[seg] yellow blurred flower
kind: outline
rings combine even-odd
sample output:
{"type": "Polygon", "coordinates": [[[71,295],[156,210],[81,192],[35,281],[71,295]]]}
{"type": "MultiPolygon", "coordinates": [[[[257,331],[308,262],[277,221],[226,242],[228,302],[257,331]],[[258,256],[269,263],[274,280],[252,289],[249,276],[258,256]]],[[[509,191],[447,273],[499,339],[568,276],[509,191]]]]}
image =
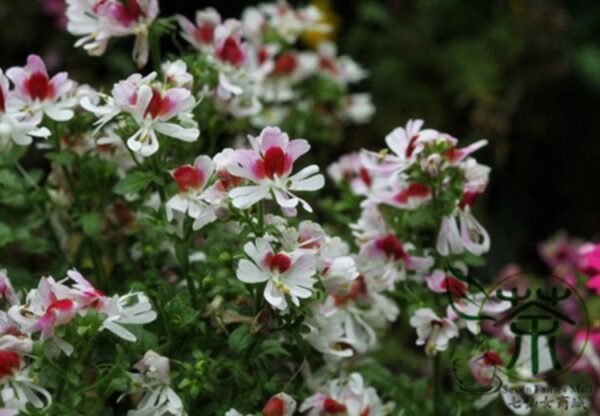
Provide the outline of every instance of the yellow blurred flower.
{"type": "Polygon", "coordinates": [[[301,38],[303,43],[309,48],[316,49],[320,43],[327,41],[334,41],[341,23],[341,19],[335,12],[331,5],[330,0],[311,0],[310,4],[314,6],[318,9],[322,16],[320,23],[327,25],[331,28],[329,31],[315,30],[310,30],[303,33],[301,38]]]}

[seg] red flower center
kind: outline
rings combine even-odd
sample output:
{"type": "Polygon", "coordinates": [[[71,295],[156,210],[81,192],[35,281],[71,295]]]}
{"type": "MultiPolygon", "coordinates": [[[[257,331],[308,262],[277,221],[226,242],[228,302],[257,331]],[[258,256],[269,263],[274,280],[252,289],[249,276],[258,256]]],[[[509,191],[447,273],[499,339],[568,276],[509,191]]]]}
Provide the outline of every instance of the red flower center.
{"type": "Polygon", "coordinates": [[[291,165],[291,160],[283,150],[279,147],[271,147],[266,150],[263,156],[262,162],[259,168],[260,176],[264,176],[273,179],[275,175],[282,177],[285,174],[291,165]]]}
{"type": "Polygon", "coordinates": [[[410,198],[419,198],[423,199],[429,197],[431,193],[431,191],[429,187],[421,183],[415,182],[416,183],[411,183],[408,187],[396,195],[394,199],[399,203],[407,203],[410,198]]]}
{"type": "Polygon", "coordinates": [[[157,118],[167,113],[171,108],[171,102],[168,98],[164,97],[160,91],[154,88],[152,90],[152,97],[147,107],[144,116],[150,115],[153,118],[157,118]]]}
{"type": "Polygon", "coordinates": [[[5,98],[4,93],[2,88],[0,88],[0,112],[5,112],[5,98]]]}
{"type": "Polygon", "coordinates": [[[185,165],[175,169],[172,175],[177,184],[178,188],[180,192],[186,192],[190,190],[202,188],[205,179],[203,172],[190,165],[185,165]]]}
{"type": "Polygon", "coordinates": [[[263,416],[283,416],[286,407],[284,401],[278,397],[271,397],[265,405],[263,409],[263,416]]]}
{"type": "Polygon", "coordinates": [[[14,374],[15,370],[19,368],[21,360],[20,356],[14,352],[4,351],[0,351],[0,379],[10,375],[14,374]]]}
{"type": "Polygon", "coordinates": [[[202,24],[196,29],[195,34],[195,38],[198,43],[203,44],[211,44],[214,39],[214,33],[215,27],[210,24],[202,24]]]}
{"type": "Polygon", "coordinates": [[[328,414],[335,414],[345,412],[347,409],[346,405],[335,400],[327,397],[323,403],[323,410],[328,414]]]}
{"type": "Polygon", "coordinates": [[[278,253],[276,254],[272,253],[268,253],[265,257],[264,262],[267,267],[272,271],[278,271],[279,273],[283,273],[287,271],[291,266],[291,258],[286,255],[282,253],[278,253]]]}
{"type": "Polygon", "coordinates": [[[356,300],[367,295],[368,291],[365,281],[364,276],[360,275],[358,278],[353,281],[351,288],[349,293],[345,295],[334,295],[335,306],[340,306],[346,304],[347,302],[356,300]]]}
{"type": "Polygon", "coordinates": [[[319,63],[321,69],[332,72],[332,73],[336,74],[338,70],[336,65],[334,61],[330,58],[326,57],[321,57],[319,63]]]}
{"type": "Polygon", "coordinates": [[[276,74],[283,75],[292,73],[296,69],[298,65],[298,61],[296,57],[292,54],[283,54],[277,58],[275,65],[274,71],[276,74]]]}
{"type": "Polygon", "coordinates": [[[49,82],[48,77],[44,74],[40,72],[34,72],[25,82],[25,90],[32,100],[45,100],[52,97],[54,93],[54,88],[49,82]]]}
{"type": "Polygon", "coordinates": [[[73,301],[69,299],[61,299],[63,300],[59,300],[55,301],[49,305],[47,309],[47,313],[51,313],[62,312],[68,311],[72,309],[74,305],[73,301]]]}
{"type": "Polygon", "coordinates": [[[361,179],[367,186],[367,187],[371,187],[372,183],[372,179],[367,169],[363,167],[362,166],[359,170],[359,175],[361,179]]]}
{"type": "Polygon", "coordinates": [[[412,157],[413,154],[416,148],[417,141],[419,137],[418,133],[417,135],[412,136],[409,140],[409,142],[405,152],[405,157],[408,158],[412,157]]]}
{"type": "Polygon", "coordinates": [[[375,244],[377,248],[385,253],[389,257],[396,261],[406,259],[408,255],[399,239],[395,236],[391,234],[383,238],[376,240],[375,244]]]}
{"type": "Polygon", "coordinates": [[[464,210],[466,206],[472,206],[481,195],[481,193],[477,192],[465,192],[462,199],[459,204],[459,208],[464,210]]]}
{"type": "Polygon", "coordinates": [[[454,297],[461,298],[466,297],[467,293],[467,285],[463,282],[451,276],[447,276],[442,283],[442,288],[447,291],[451,293],[454,297]]]}
{"type": "Polygon", "coordinates": [[[238,41],[232,37],[228,37],[225,41],[221,49],[217,55],[219,59],[232,65],[237,66],[241,64],[244,60],[244,54],[238,41]]]}
{"type": "Polygon", "coordinates": [[[269,56],[268,50],[264,47],[260,49],[258,53],[258,60],[260,64],[261,64],[265,63],[269,56]]]}
{"type": "Polygon", "coordinates": [[[485,365],[502,365],[504,361],[500,358],[499,354],[493,351],[487,351],[483,356],[483,361],[485,365]]]}

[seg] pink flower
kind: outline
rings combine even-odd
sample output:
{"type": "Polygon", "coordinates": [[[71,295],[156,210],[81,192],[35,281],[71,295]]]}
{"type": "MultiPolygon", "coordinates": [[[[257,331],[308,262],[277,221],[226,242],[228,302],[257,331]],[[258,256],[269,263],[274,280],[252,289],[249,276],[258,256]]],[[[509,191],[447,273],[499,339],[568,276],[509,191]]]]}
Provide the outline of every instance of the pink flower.
{"type": "Polygon", "coordinates": [[[64,72],[59,73],[50,79],[44,63],[38,55],[30,55],[27,59],[27,63],[25,67],[13,67],[7,70],[7,76],[15,85],[14,97],[23,105],[28,106],[33,113],[44,113],[50,118],[56,121],[68,121],[75,115],[72,109],[76,104],[76,99],[70,95],[73,91],[75,86],[74,82],[68,79],[68,74],[64,72]]]}
{"type": "Polygon", "coordinates": [[[382,170],[394,174],[400,173],[411,165],[416,160],[416,156],[423,150],[423,146],[427,142],[433,141],[441,135],[438,131],[430,129],[421,130],[423,124],[423,120],[409,120],[404,128],[401,127],[397,128],[387,135],[385,139],[386,143],[393,154],[385,156],[382,170]]]}
{"type": "Polygon", "coordinates": [[[6,301],[9,305],[13,305],[18,304],[19,300],[18,296],[13,288],[9,278],[6,274],[6,270],[0,270],[0,299],[6,301]]]}
{"type": "MultiPolygon", "coordinates": [[[[188,113],[195,107],[195,101],[190,91],[183,88],[172,88],[165,90],[143,83],[145,79],[140,79],[141,85],[137,86],[135,80],[123,82],[116,84],[113,90],[114,102],[131,114],[140,127],[127,141],[127,145],[132,151],[137,152],[144,156],[149,156],[157,152],[159,148],[157,133],[191,143],[199,138],[200,132],[196,127],[184,127],[171,121],[177,117],[188,117],[188,113]]],[[[114,114],[109,112],[109,117],[114,114]]]]}
{"type": "Polygon", "coordinates": [[[578,251],[579,256],[578,269],[589,277],[587,284],[587,287],[592,290],[598,295],[600,295],[600,244],[595,244],[589,243],[581,246],[578,251]]]}
{"type": "Polygon", "coordinates": [[[70,296],[70,292],[68,287],[55,281],[52,277],[45,277],[40,280],[38,288],[29,292],[25,305],[14,305],[9,309],[8,314],[13,321],[18,324],[22,331],[30,333],[41,331],[43,339],[53,336],[54,328],[69,323],[74,317],[78,310],[78,306],[70,296]]]}
{"type": "Polygon", "coordinates": [[[220,61],[233,67],[239,67],[245,62],[247,54],[245,45],[242,41],[242,27],[240,22],[234,19],[229,19],[217,27],[214,32],[214,41],[215,55],[220,61]]]}
{"type": "Polygon", "coordinates": [[[457,165],[465,159],[471,154],[483,147],[487,145],[487,140],[479,140],[466,147],[460,149],[456,147],[451,142],[452,146],[444,154],[445,157],[451,165],[457,165]]]}
{"type": "Polygon", "coordinates": [[[394,182],[390,190],[383,191],[378,195],[375,198],[386,204],[400,208],[411,210],[417,209],[432,199],[432,190],[426,185],[419,182],[414,182],[407,184],[403,184],[396,182],[394,182]]]}
{"type": "Polygon", "coordinates": [[[437,270],[432,274],[425,278],[429,289],[437,293],[449,293],[456,299],[460,299],[466,297],[468,294],[468,285],[464,282],[451,275],[448,275],[441,270],[437,270]]]}
{"type": "Polygon", "coordinates": [[[187,214],[194,219],[193,225],[193,229],[197,230],[216,219],[216,210],[217,206],[212,204],[213,201],[210,194],[204,191],[214,171],[214,165],[211,159],[207,156],[200,156],[195,159],[194,165],[184,165],[177,168],[172,172],[172,176],[177,184],[179,192],[166,202],[166,212],[167,218],[170,222],[176,215],[179,221],[183,221],[183,215],[187,214]]]}
{"type": "Polygon", "coordinates": [[[177,16],[179,24],[182,27],[181,36],[195,47],[201,50],[212,50],[214,46],[215,30],[217,26],[221,24],[221,17],[217,11],[213,8],[207,8],[196,12],[195,24],[184,16],[177,16]]]}
{"type": "Polygon", "coordinates": [[[362,266],[362,271],[369,277],[374,279],[380,287],[389,290],[393,289],[396,283],[406,279],[406,270],[414,271],[418,276],[427,273],[433,264],[433,258],[426,256],[416,256],[408,253],[415,247],[411,244],[404,244],[393,234],[386,234],[388,235],[379,236],[361,247],[360,254],[360,258],[362,266]]]}
{"type": "Polygon", "coordinates": [[[233,204],[236,208],[245,209],[264,199],[271,199],[273,195],[278,204],[288,213],[294,213],[296,206],[300,203],[306,211],[312,212],[311,208],[305,201],[294,195],[291,191],[313,191],[324,187],[324,177],[319,173],[319,168],[315,165],[311,165],[292,175],[293,166],[295,161],[309,150],[310,146],[306,140],[298,139],[290,141],[288,135],[275,127],[266,127],[257,138],[249,136],[252,150],[236,150],[232,165],[227,169],[232,175],[250,180],[254,185],[236,187],[229,192],[233,204]]]}

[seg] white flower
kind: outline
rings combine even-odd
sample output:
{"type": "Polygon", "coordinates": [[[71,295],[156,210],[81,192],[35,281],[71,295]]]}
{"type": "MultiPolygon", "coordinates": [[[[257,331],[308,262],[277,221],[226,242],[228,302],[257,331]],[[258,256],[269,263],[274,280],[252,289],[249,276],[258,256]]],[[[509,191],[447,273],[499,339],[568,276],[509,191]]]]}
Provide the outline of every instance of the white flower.
{"type": "Polygon", "coordinates": [[[245,259],[240,260],[236,273],[238,279],[246,283],[258,283],[267,282],[264,291],[264,297],[272,306],[280,310],[284,310],[288,308],[287,297],[297,306],[301,305],[299,299],[309,298],[312,294],[313,287],[317,280],[313,278],[316,272],[316,259],[313,255],[305,253],[298,254],[294,253],[287,254],[282,252],[275,253],[266,237],[256,239],[255,243],[249,242],[244,246],[244,250],[251,260],[245,259]]]}
{"type": "Polygon", "coordinates": [[[328,304],[316,304],[311,306],[312,314],[304,322],[309,328],[310,332],[303,337],[318,351],[322,353],[327,360],[336,361],[354,355],[352,347],[358,341],[346,335],[345,328],[345,315],[330,303],[328,304]]]}
{"type": "Polygon", "coordinates": [[[438,351],[442,351],[446,350],[449,344],[449,339],[459,336],[458,328],[450,319],[438,317],[432,309],[428,308],[420,308],[414,314],[409,321],[410,325],[416,329],[418,337],[416,345],[425,345],[425,350],[428,355],[435,355],[438,351]]]}
{"type": "Polygon", "coordinates": [[[100,330],[107,329],[124,340],[134,342],[138,339],[133,334],[122,325],[139,325],[148,323],[154,321],[158,315],[154,312],[147,296],[140,292],[125,295],[120,297],[115,295],[115,296],[106,300],[106,303],[100,311],[107,316],[101,326],[100,330]]]}
{"type": "Polygon", "coordinates": [[[169,85],[173,85],[180,88],[191,89],[193,85],[193,77],[187,70],[187,66],[185,62],[181,60],[177,60],[172,62],[169,61],[162,64],[161,68],[164,74],[165,83],[169,85]]]}
{"type": "Polygon", "coordinates": [[[140,374],[131,374],[136,390],[143,390],[144,394],[136,409],[128,411],[128,416],[183,416],[187,415],[184,409],[182,401],[176,393],[170,386],[170,368],[169,359],[149,350],[145,354],[142,360],[140,360],[134,367],[140,374]]]}
{"type": "Polygon", "coordinates": [[[318,392],[306,399],[300,406],[300,412],[307,412],[306,416],[336,415],[357,416],[367,415],[372,416],[383,416],[391,414],[394,408],[394,403],[383,404],[374,388],[366,386],[362,377],[359,373],[351,373],[349,376],[342,378],[332,380],[326,385],[318,389],[318,392]]]}

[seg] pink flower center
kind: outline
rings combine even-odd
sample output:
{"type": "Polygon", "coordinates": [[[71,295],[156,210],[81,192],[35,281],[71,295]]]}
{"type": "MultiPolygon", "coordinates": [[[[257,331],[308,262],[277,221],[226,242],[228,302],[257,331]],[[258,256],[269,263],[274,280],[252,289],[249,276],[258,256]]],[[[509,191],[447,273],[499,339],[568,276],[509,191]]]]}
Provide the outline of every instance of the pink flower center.
{"type": "Polygon", "coordinates": [[[152,91],[152,97],[147,107],[145,112],[145,116],[149,115],[155,119],[169,112],[172,108],[172,101],[165,96],[163,96],[161,92],[153,88],[152,91]]]}
{"type": "Polygon", "coordinates": [[[286,255],[282,253],[273,254],[275,253],[269,253],[265,256],[264,263],[271,271],[276,271],[280,273],[286,272],[291,266],[291,258],[286,255]]]}
{"type": "Polygon", "coordinates": [[[19,368],[21,361],[21,359],[19,355],[13,352],[7,351],[0,351],[0,379],[5,378],[3,377],[14,375],[15,370],[19,368]]]}
{"type": "Polygon", "coordinates": [[[195,30],[194,36],[197,42],[201,44],[211,44],[214,40],[214,33],[215,27],[210,24],[202,24],[195,30]]]}
{"type": "Polygon", "coordinates": [[[336,414],[346,412],[347,408],[345,404],[339,402],[331,398],[326,398],[323,403],[323,410],[328,414],[336,414]]]}
{"type": "Polygon", "coordinates": [[[244,54],[238,41],[234,37],[230,37],[225,40],[222,49],[217,53],[218,58],[225,62],[232,64],[230,65],[239,66],[244,60],[244,54]]]}
{"type": "Polygon", "coordinates": [[[410,198],[419,198],[423,199],[429,197],[431,193],[430,188],[424,184],[415,182],[416,183],[411,183],[408,187],[396,195],[394,199],[399,203],[407,203],[410,198]]]}
{"type": "Polygon", "coordinates": [[[406,259],[408,256],[402,244],[396,236],[390,234],[383,238],[376,240],[375,244],[378,249],[386,254],[386,256],[395,260],[395,261],[402,260],[406,259]]]}
{"type": "Polygon", "coordinates": [[[298,61],[296,57],[292,54],[284,54],[278,57],[276,62],[274,71],[276,74],[283,75],[292,73],[296,69],[298,65],[298,61]]]}
{"type": "Polygon", "coordinates": [[[126,0],[115,6],[113,15],[115,19],[124,26],[128,27],[142,18],[145,17],[145,14],[141,8],[137,0],[126,0]]]}
{"type": "Polygon", "coordinates": [[[443,289],[449,292],[454,296],[458,298],[464,298],[467,294],[467,285],[463,282],[451,276],[447,276],[443,281],[441,285],[442,289],[443,289]]]}
{"type": "Polygon", "coordinates": [[[266,177],[273,179],[275,175],[281,177],[287,173],[291,166],[292,162],[288,155],[279,147],[269,147],[264,153],[262,160],[258,161],[255,167],[256,172],[259,177],[266,177]]]}
{"type": "Polygon", "coordinates": [[[180,192],[186,192],[190,190],[197,189],[201,189],[203,185],[205,180],[203,172],[197,169],[190,165],[185,165],[175,169],[172,175],[177,184],[178,188],[180,192]]]}
{"type": "Polygon", "coordinates": [[[40,100],[42,101],[53,97],[54,93],[54,87],[50,83],[47,76],[40,72],[34,72],[25,82],[25,92],[29,95],[31,99],[36,100],[40,100]]]}
{"type": "Polygon", "coordinates": [[[271,397],[265,405],[263,409],[263,416],[284,416],[285,408],[285,402],[281,398],[277,397],[271,397]]]}

